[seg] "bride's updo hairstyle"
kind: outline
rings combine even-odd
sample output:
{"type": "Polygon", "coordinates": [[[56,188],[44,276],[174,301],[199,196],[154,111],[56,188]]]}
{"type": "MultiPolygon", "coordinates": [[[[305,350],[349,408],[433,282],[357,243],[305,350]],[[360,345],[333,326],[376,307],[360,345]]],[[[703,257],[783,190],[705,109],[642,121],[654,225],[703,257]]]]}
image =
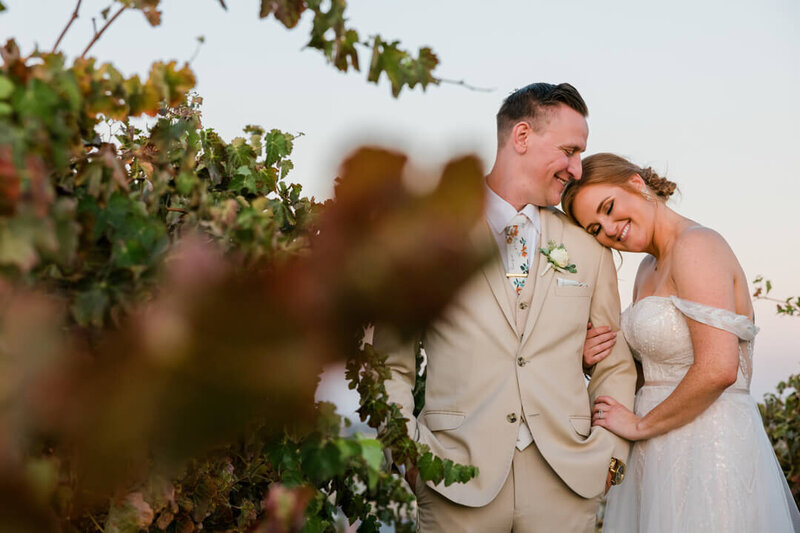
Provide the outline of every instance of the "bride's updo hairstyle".
{"type": "Polygon", "coordinates": [[[562,195],[562,207],[567,215],[573,222],[577,223],[573,211],[573,203],[576,195],[579,190],[588,186],[599,184],[615,185],[643,195],[647,199],[657,199],[664,202],[675,192],[677,185],[673,182],[660,176],[649,167],[642,168],[617,155],[609,153],[599,153],[586,157],[582,162],[582,179],[575,181],[571,181],[566,187],[562,195]],[[635,174],[639,175],[646,185],[647,189],[642,191],[634,187],[629,183],[629,179],[635,174]]]}

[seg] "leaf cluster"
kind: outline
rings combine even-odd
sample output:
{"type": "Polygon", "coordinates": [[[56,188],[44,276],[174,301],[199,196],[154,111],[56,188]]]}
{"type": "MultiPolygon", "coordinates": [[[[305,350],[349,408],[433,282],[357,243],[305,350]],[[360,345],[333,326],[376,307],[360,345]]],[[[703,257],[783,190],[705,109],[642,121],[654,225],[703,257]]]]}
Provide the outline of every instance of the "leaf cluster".
{"type": "Polygon", "coordinates": [[[763,402],[759,407],[766,431],[782,469],[786,477],[797,505],[800,506],[800,375],[794,374],[777,385],[777,393],[769,393],[764,396],[763,402]]]}
{"type": "MultiPolygon", "coordinates": [[[[424,479],[449,483],[470,480],[476,470],[436,458],[408,438],[397,407],[389,402],[382,384],[388,375],[384,356],[358,348],[361,326],[370,319],[392,324],[405,333],[423,328],[482,262],[465,243],[482,207],[481,169],[474,157],[456,159],[446,167],[439,187],[426,197],[410,193],[403,185],[405,156],[375,149],[361,150],[346,160],[335,201],[323,206],[303,196],[301,186],[285,181],[293,168],[290,157],[297,135],[252,125],[229,143],[204,125],[191,69],[173,63],[154,63],[146,79],[125,76],[112,65],[81,56],[69,66],[61,53],[37,53],[24,58],[13,40],[2,47],[0,74],[0,362],[6,385],[0,392],[0,436],[0,453],[0,522],[18,530],[194,531],[331,531],[338,528],[341,514],[363,531],[377,531],[381,522],[409,531],[412,497],[383,461],[383,449],[420,465],[424,479]],[[351,385],[362,393],[361,418],[382,429],[378,439],[342,434],[342,422],[330,405],[313,403],[313,392],[323,364],[353,355],[348,366],[351,385]]],[[[348,50],[343,1],[323,11],[319,2],[307,6],[319,16],[315,45],[334,61],[357,61],[348,50]]],[[[140,9],[153,25],[160,23],[159,0],[118,0],[117,13],[103,12],[106,24],[94,37],[87,50],[125,9],[140,9]]],[[[269,13],[291,22],[293,3],[277,1],[269,13]]]]}
{"type": "Polygon", "coordinates": [[[793,296],[787,297],[783,300],[778,299],[768,296],[772,289],[772,284],[770,280],[766,280],[760,275],[753,280],[754,287],[753,298],[758,299],[771,301],[776,303],[776,312],[778,315],[793,316],[800,316],[800,296],[793,296]]]}
{"type": "Polygon", "coordinates": [[[377,34],[366,40],[362,39],[356,29],[348,25],[346,16],[347,0],[261,0],[260,16],[263,18],[272,15],[287,28],[295,28],[305,10],[313,13],[312,27],[308,47],[319,50],[334,67],[346,73],[350,68],[360,71],[358,46],[370,51],[370,59],[367,80],[377,84],[384,73],[390,83],[393,96],[397,97],[405,86],[412,89],[419,84],[424,89],[430,84],[437,85],[441,81],[432,74],[440,61],[430,47],[421,47],[416,55],[402,48],[398,40],[388,41],[377,34]]]}
{"type": "Polygon", "coordinates": [[[391,459],[396,464],[416,465],[423,480],[437,484],[443,482],[448,486],[455,482],[464,483],[478,475],[477,467],[457,464],[450,460],[444,460],[433,455],[425,445],[413,441],[408,435],[406,428],[407,419],[403,417],[398,407],[389,401],[384,382],[391,377],[391,370],[385,365],[386,355],[376,351],[371,344],[367,344],[356,355],[348,360],[346,374],[350,388],[358,391],[361,399],[358,411],[361,420],[378,431],[378,437],[387,450],[391,452],[391,459]]]}

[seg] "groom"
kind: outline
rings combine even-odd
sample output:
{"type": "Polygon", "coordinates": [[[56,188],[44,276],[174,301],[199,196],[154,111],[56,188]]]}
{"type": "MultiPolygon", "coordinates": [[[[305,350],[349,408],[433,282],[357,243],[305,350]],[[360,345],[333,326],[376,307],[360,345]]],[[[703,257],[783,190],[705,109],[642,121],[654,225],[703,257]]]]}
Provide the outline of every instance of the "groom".
{"type": "Polygon", "coordinates": [[[587,387],[582,366],[582,354],[587,322],[619,328],[620,309],[615,270],[610,251],[555,209],[567,181],[581,178],[580,154],[584,151],[588,134],[586,105],[576,89],[568,84],[535,83],[515,92],[504,101],[497,115],[498,149],[495,164],[487,178],[486,222],[475,233],[476,244],[487,242],[498,251],[493,260],[461,289],[439,320],[426,331],[422,340],[428,358],[425,405],[418,417],[414,417],[415,343],[399,345],[386,330],[376,329],[374,344],[388,354],[392,377],[386,384],[389,395],[409,420],[410,436],[428,445],[437,456],[479,467],[479,475],[467,484],[433,485],[422,482],[411,464],[406,476],[417,495],[420,531],[592,532],[599,499],[609,484],[620,482],[629,444],[602,428],[591,426],[591,407],[596,396],[610,395],[632,408],[636,372],[626,342],[617,342],[610,355],[590,370],[591,378],[587,387]],[[557,246],[546,255],[538,250],[552,241],[557,246]]]}

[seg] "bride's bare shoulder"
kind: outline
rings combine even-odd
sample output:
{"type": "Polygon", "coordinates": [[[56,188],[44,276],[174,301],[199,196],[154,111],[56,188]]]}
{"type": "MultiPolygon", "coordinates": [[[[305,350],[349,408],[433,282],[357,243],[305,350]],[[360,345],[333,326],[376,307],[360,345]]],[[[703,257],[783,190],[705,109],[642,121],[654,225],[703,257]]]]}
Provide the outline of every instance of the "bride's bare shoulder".
{"type": "Polygon", "coordinates": [[[694,225],[686,228],[678,234],[673,247],[673,255],[677,260],[684,261],[696,262],[696,260],[713,259],[717,261],[724,259],[734,259],[732,250],[723,236],[713,229],[698,225],[694,225]]]}
{"type": "Polygon", "coordinates": [[[739,270],[738,261],[729,245],[719,233],[709,228],[701,226],[692,226],[687,228],[679,234],[673,246],[671,266],[672,278],[678,288],[709,289],[714,286],[731,287],[736,274],[739,270]]]}

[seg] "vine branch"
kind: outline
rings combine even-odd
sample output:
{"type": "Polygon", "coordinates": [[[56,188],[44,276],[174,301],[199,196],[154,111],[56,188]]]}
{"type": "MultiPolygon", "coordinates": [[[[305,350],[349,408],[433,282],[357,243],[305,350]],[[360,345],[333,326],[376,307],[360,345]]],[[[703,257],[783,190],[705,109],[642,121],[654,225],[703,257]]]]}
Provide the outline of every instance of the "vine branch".
{"type": "Polygon", "coordinates": [[[493,92],[496,88],[487,88],[477,87],[469,84],[463,80],[455,80],[440,78],[436,79],[439,83],[456,85],[461,86],[469,90],[480,92],[493,92]]]}
{"type": "Polygon", "coordinates": [[[93,38],[87,46],[83,52],[80,57],[84,59],[86,55],[92,47],[100,38],[103,34],[108,28],[124,11],[128,9],[128,6],[121,6],[119,10],[112,16],[100,30],[99,32],[96,32],[93,38]]]}
{"type": "Polygon", "coordinates": [[[52,53],[56,53],[59,46],[61,42],[73,23],[78,17],[80,7],[82,3],[82,0],[78,0],[75,8],[68,22],[62,31],[57,40],[52,50],[52,53]]]}

